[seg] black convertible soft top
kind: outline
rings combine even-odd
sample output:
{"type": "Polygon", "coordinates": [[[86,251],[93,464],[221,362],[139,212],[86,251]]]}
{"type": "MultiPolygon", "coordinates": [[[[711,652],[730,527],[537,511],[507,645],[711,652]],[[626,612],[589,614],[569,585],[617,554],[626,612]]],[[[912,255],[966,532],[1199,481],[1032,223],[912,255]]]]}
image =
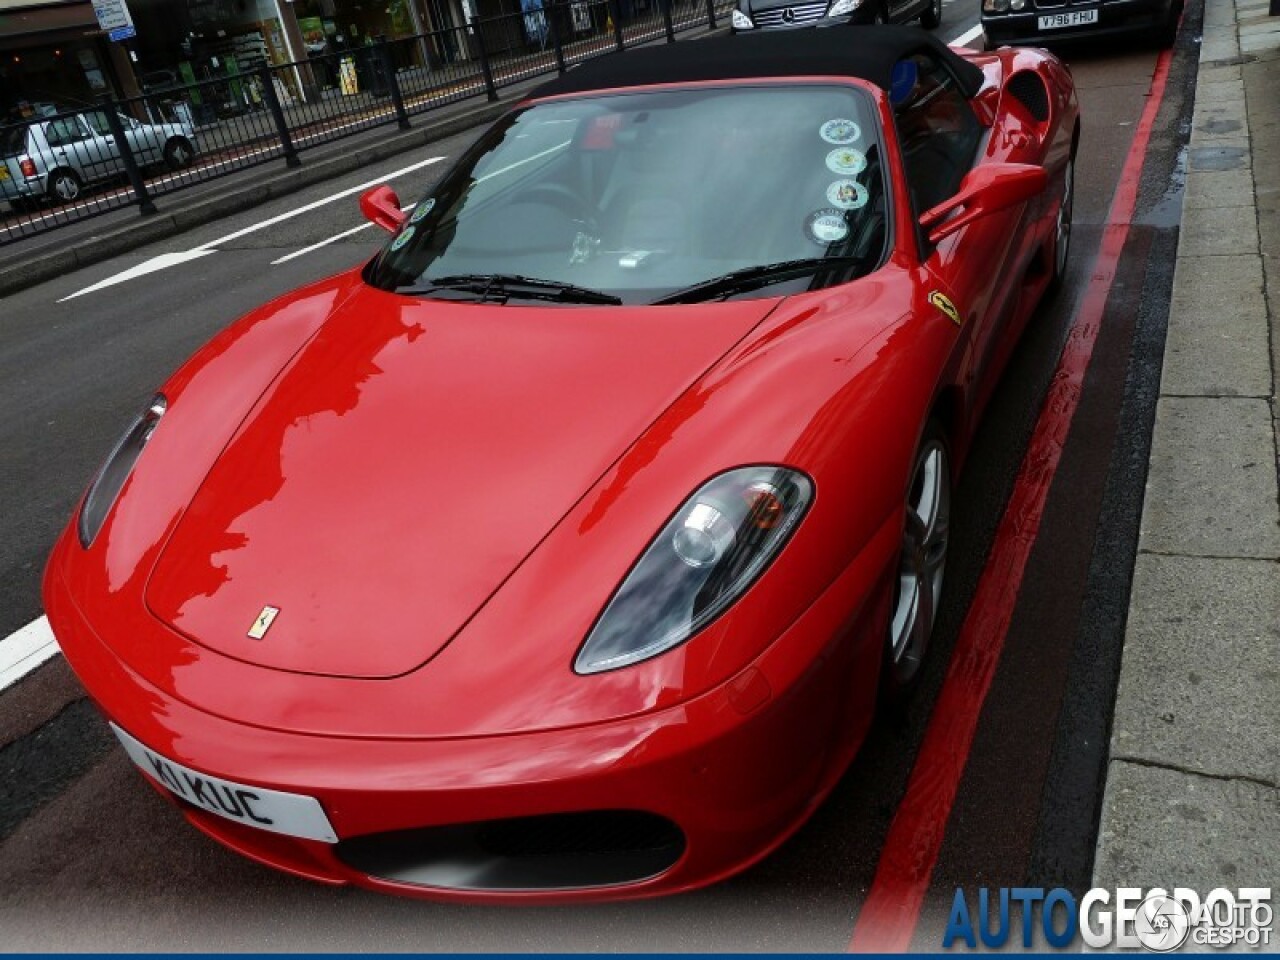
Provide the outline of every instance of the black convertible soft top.
{"type": "Polygon", "coordinates": [[[592,58],[533,91],[533,98],[631,86],[744,78],[816,75],[857,77],[889,90],[894,64],[921,50],[941,61],[954,76],[965,97],[973,97],[983,84],[983,71],[922,29],[904,26],[835,26],[716,37],[678,43],[657,45],[592,58]]]}

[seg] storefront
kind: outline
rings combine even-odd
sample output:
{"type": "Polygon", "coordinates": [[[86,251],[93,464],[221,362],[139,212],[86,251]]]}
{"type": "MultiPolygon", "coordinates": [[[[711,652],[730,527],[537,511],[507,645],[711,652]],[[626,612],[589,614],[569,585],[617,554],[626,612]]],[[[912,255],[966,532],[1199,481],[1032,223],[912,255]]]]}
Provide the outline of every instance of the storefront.
{"type": "Polygon", "coordinates": [[[91,104],[103,95],[123,96],[133,91],[133,79],[127,52],[112,44],[99,29],[91,2],[16,3],[11,0],[0,0],[0,122],[46,112],[91,104]]]}

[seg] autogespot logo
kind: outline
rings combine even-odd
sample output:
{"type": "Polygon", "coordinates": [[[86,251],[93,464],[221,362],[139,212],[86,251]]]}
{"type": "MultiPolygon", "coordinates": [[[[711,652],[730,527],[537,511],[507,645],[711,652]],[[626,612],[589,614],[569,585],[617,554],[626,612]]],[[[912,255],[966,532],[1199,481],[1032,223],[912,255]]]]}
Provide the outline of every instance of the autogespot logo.
{"type": "Polygon", "coordinates": [[[1200,948],[1264,948],[1270,946],[1274,911],[1271,904],[1271,888],[1214,889],[1203,897],[1189,888],[1143,890],[1139,888],[1093,889],[1080,898],[1064,888],[979,888],[975,905],[961,888],[955,892],[942,944],[945,950],[961,944],[974,949],[979,943],[990,949],[1001,949],[1016,935],[1024,948],[1045,944],[1057,950],[1083,946],[1095,949],[1140,948],[1165,954],[1190,944],[1200,948]],[[1011,914],[1013,905],[1019,905],[1016,929],[1011,914]]]}

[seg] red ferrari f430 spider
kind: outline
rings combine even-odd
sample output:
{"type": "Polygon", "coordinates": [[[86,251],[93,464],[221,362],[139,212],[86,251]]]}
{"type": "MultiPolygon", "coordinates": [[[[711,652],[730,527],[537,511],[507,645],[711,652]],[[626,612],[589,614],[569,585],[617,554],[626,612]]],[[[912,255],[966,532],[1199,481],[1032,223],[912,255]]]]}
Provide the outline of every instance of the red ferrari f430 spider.
{"type": "Polygon", "coordinates": [[[795,831],[837,781],[864,738],[878,698],[905,696],[922,670],[944,581],[953,484],[980,414],[1021,331],[1067,268],[1079,112],[1069,71],[1043,50],[954,51],[913,28],[841,28],[699,40],[594,59],[543,86],[493,125],[406,217],[387,187],[361,198],[366,215],[395,234],[370,263],[264,306],[227,328],[162,385],[105,462],[52,555],[43,587],[48,617],[68,660],[143,773],[199,829],[248,857],[315,880],[439,898],[520,900],[644,896],[703,885],[753,864],[795,831]]]}

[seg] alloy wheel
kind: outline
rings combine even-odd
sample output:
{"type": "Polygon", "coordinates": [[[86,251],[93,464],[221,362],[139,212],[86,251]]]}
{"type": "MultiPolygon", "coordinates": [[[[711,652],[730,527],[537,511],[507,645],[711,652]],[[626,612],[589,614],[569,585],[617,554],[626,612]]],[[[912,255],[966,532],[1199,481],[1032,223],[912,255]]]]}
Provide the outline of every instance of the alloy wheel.
{"type": "Polygon", "coordinates": [[[1054,278],[1060,283],[1065,276],[1071,236],[1074,193],[1074,158],[1068,160],[1065,172],[1065,179],[1063,199],[1060,205],[1056,221],[1054,278]]]}
{"type": "Polygon", "coordinates": [[[918,453],[906,505],[906,513],[898,576],[891,607],[889,650],[893,675],[898,686],[905,686],[913,680],[921,667],[933,628],[943,586],[949,537],[951,486],[949,459],[943,442],[935,437],[927,440],[918,453]]]}

